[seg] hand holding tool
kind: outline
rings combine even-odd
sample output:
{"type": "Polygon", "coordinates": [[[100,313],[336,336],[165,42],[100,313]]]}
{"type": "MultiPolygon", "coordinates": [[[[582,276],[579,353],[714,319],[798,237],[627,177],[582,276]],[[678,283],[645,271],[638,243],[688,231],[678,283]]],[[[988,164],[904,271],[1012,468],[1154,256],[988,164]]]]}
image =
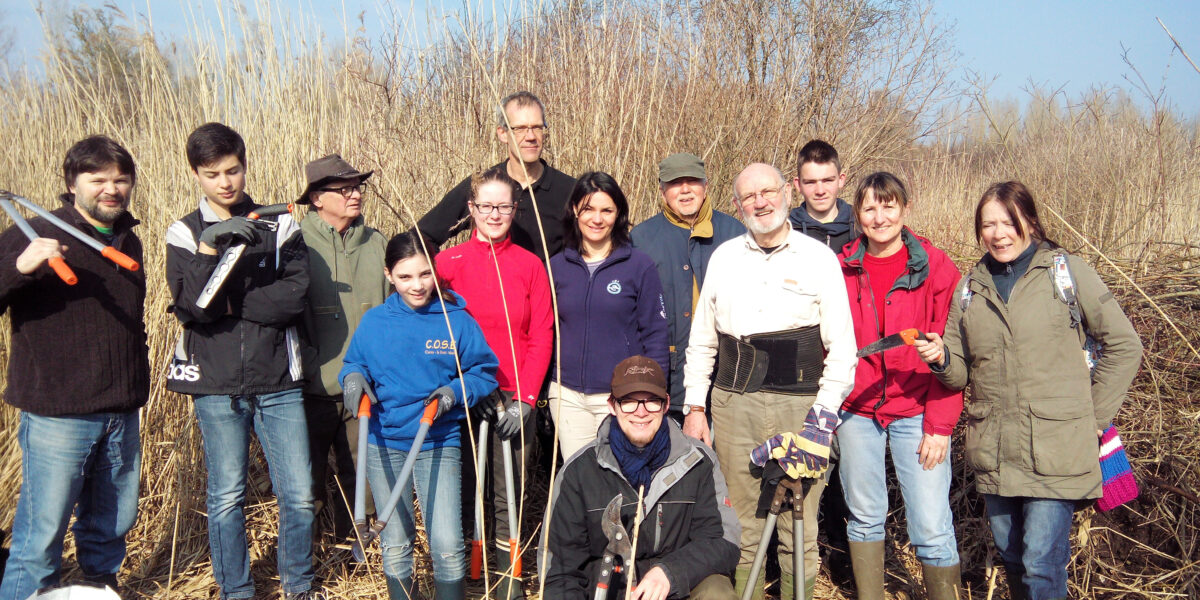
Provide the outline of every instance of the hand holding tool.
{"type": "Polygon", "coordinates": [[[502,440],[507,441],[519,436],[525,421],[532,412],[531,406],[514,398],[505,410],[504,406],[497,407],[498,415],[496,423],[496,433],[502,440]]]}
{"type": "Polygon", "coordinates": [[[435,420],[443,415],[451,409],[457,402],[456,396],[453,389],[449,386],[442,386],[438,388],[424,401],[427,406],[436,406],[435,420]]]}
{"type": "MultiPolygon", "coordinates": [[[[15,225],[22,231],[31,242],[41,237],[32,228],[24,218],[15,208],[7,198],[0,197],[0,205],[10,216],[13,220],[15,225]]],[[[75,285],[78,281],[77,277],[61,256],[52,256],[45,261],[62,280],[69,285],[75,285]]]]}
{"type": "Polygon", "coordinates": [[[904,346],[912,346],[917,339],[924,340],[928,340],[926,334],[914,328],[910,328],[884,337],[860,349],[856,354],[856,358],[862,358],[869,355],[885,351],[894,348],[904,346]]]}
{"type": "MultiPolygon", "coordinates": [[[[196,306],[202,309],[207,308],[230,274],[234,266],[246,249],[246,244],[240,243],[229,247],[222,255],[196,301],[196,306]]],[[[277,216],[291,212],[293,204],[281,203],[264,206],[246,215],[245,219],[255,221],[263,217],[277,216]]],[[[272,221],[263,223],[269,230],[278,226],[272,221]]]]}

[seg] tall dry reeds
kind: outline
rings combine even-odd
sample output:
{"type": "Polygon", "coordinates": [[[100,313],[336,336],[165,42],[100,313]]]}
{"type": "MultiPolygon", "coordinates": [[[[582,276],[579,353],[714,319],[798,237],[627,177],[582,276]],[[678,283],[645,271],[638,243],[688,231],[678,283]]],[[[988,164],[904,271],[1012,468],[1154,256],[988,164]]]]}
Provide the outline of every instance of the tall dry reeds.
{"type": "MultiPolygon", "coordinates": [[[[1072,581],[1081,597],[1163,597],[1196,595],[1200,573],[1195,532],[1200,523],[1193,497],[1200,489],[1195,368],[1200,365],[1167,319],[1196,344],[1198,206],[1200,170],[1197,126],[1168,110],[1142,110],[1115,91],[1069,99],[1058,93],[1034,95],[1024,110],[994,105],[982,94],[961,114],[943,108],[956,91],[948,79],[946,31],[922,1],[696,0],[668,5],[640,0],[614,5],[581,1],[478,4],[457,15],[428,15],[428,27],[396,6],[381,36],[330,44],[311,21],[283,17],[282,8],[260,0],[222,20],[194,22],[185,39],[162,40],[143,22],[108,12],[115,27],[92,29],[85,44],[59,43],[45,55],[44,77],[7,74],[0,89],[0,186],[49,204],[61,190],[60,159],[71,142],[94,132],[114,136],[133,152],[140,172],[132,212],[141,219],[150,289],[146,310],[152,365],[164,365],[179,327],[166,311],[163,235],[169,223],[194,208],[199,198],[182,154],[185,137],[198,124],[218,119],[241,131],[248,144],[250,193],[262,203],[292,200],[302,188],[302,164],[331,151],[362,168],[376,170],[366,218],[387,234],[400,232],[467,174],[504,159],[494,137],[498,96],[519,89],[531,89],[546,102],[550,133],[547,159],[569,174],[598,168],[614,173],[633,201],[635,222],[657,211],[656,162],[672,151],[691,151],[706,158],[717,208],[729,209],[730,180],[748,161],[767,160],[791,173],[796,150],[813,136],[836,144],[852,180],[876,168],[894,170],[909,183],[916,199],[912,225],[966,263],[978,256],[969,217],[980,192],[994,181],[1019,177],[1078,234],[1049,215],[1042,216],[1053,236],[1070,249],[1096,248],[1114,261],[1100,266],[1142,333],[1148,359],[1120,423],[1139,472],[1171,487],[1145,483],[1141,502],[1110,515],[1081,514],[1072,581]],[[1116,266],[1145,288],[1146,296],[1132,290],[1116,266]]],[[[203,454],[188,399],[167,392],[159,370],[143,418],[143,495],[124,578],[138,597],[191,598],[214,596],[206,542],[203,454]]],[[[958,460],[952,499],[972,598],[1003,597],[1003,584],[989,596],[986,566],[996,563],[971,479],[958,460]]],[[[337,598],[385,598],[378,565],[351,566],[344,548],[319,545],[317,571],[337,598]]],[[[261,460],[253,467],[248,528],[259,582],[273,575],[274,506],[261,460]]],[[[21,463],[14,438],[16,410],[0,410],[0,485],[15,492],[0,500],[0,525],[11,522],[21,463]]],[[[914,563],[902,530],[889,525],[897,552],[888,565],[894,580],[911,580],[914,563]]],[[[536,544],[541,505],[525,512],[524,547],[536,544]]],[[[52,24],[47,36],[70,42],[72,30],[52,24]]],[[[533,497],[544,498],[545,474],[533,477],[533,497]]],[[[819,590],[849,598],[822,579],[819,590]]]]}

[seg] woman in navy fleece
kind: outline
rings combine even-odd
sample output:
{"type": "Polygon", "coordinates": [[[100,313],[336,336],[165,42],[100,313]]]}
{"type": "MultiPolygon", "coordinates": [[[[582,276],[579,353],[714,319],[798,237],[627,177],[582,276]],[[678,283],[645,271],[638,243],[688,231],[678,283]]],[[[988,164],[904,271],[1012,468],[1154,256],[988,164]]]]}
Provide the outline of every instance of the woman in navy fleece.
{"type": "Polygon", "coordinates": [[[564,459],[592,441],[601,422],[609,415],[607,403],[613,369],[621,360],[640,354],[655,359],[665,372],[669,369],[668,330],[661,282],[652,258],[630,246],[628,201],[613,177],[603,172],[589,172],[581,175],[571,193],[564,221],[564,250],[550,260],[559,309],[560,351],[559,362],[552,372],[549,401],[564,459]]]}
{"type": "Polygon", "coordinates": [[[412,550],[416,537],[412,498],[413,482],[423,510],[438,600],[464,598],[465,557],[461,521],[461,456],[460,423],[466,416],[462,404],[472,405],[496,388],[497,359],[487,345],[481,329],[465,310],[465,300],[452,292],[436,293],[434,267],[423,251],[419,238],[411,232],[392,237],[385,250],[385,274],[397,292],[364,315],[347,352],[340,378],[344,388],[352,378],[373,387],[379,403],[372,407],[367,458],[367,476],[378,506],[384,506],[413,442],[425,404],[438,402],[438,413],[423,443],[400,504],[382,532],[383,568],[391,600],[414,598],[412,550]]]}

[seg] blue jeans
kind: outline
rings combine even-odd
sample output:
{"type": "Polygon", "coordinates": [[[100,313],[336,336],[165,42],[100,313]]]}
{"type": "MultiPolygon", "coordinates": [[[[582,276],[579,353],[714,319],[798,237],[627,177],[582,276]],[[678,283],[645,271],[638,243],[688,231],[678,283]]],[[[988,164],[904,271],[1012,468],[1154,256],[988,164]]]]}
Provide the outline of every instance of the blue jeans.
{"type": "Polygon", "coordinates": [[[310,588],[314,573],[312,562],[312,539],[314,512],[307,431],[301,390],[295,390],[252,396],[207,395],[194,397],[195,410],[203,437],[207,472],[207,500],[209,540],[214,576],[221,590],[222,598],[253,598],[254,586],[250,574],[244,515],[250,434],[253,428],[264,451],[279,510],[279,527],[277,561],[282,590],[286,593],[304,592],[310,588]]]}
{"type": "Polygon", "coordinates": [[[1020,574],[1028,600],[1044,600],[1068,597],[1067,580],[1067,569],[1070,559],[1070,534],[1075,501],[1043,498],[1011,497],[983,494],[989,521],[996,547],[1010,575],[1020,574]]]}
{"type": "Polygon", "coordinates": [[[75,537],[77,560],[85,577],[93,578],[117,573],[127,550],[124,537],[136,521],[140,465],[139,411],[121,413],[101,413],[80,416],[48,417],[21,412],[17,438],[22,454],[22,482],[13,523],[11,553],[6,565],[0,597],[6,600],[24,600],[40,588],[59,584],[63,539],[73,510],[77,518],[72,528],[75,537]]]}
{"type": "Polygon", "coordinates": [[[393,578],[411,577],[413,573],[412,555],[416,534],[413,500],[413,486],[414,480],[429,541],[435,581],[450,582],[461,580],[466,574],[465,550],[461,517],[461,449],[457,447],[442,447],[420,452],[414,464],[412,476],[407,480],[395,512],[389,517],[382,512],[409,452],[368,444],[367,476],[380,518],[388,519],[380,538],[385,576],[393,578]]]}
{"type": "Polygon", "coordinates": [[[891,422],[886,429],[870,418],[843,411],[836,434],[840,449],[838,470],[850,516],[847,522],[847,535],[850,542],[884,541],[884,530],[888,507],[885,455],[890,447],[892,461],[904,502],[908,534],[916,555],[921,562],[936,567],[952,566],[959,563],[952,515],[949,503],[951,468],[950,457],[927,472],[920,463],[917,452],[923,437],[923,414],[891,422]]]}

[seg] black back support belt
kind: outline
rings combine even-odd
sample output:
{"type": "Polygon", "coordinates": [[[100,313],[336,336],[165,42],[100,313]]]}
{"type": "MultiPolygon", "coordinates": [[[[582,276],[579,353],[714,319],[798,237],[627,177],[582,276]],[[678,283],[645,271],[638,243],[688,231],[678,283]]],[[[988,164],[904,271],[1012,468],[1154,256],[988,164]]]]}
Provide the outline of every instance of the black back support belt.
{"type": "Polygon", "coordinates": [[[798,395],[811,395],[817,392],[824,365],[825,352],[818,324],[790,330],[755,334],[738,339],[723,333],[719,334],[716,378],[714,383],[719,389],[740,393],[749,393],[759,391],[798,395]]]}

